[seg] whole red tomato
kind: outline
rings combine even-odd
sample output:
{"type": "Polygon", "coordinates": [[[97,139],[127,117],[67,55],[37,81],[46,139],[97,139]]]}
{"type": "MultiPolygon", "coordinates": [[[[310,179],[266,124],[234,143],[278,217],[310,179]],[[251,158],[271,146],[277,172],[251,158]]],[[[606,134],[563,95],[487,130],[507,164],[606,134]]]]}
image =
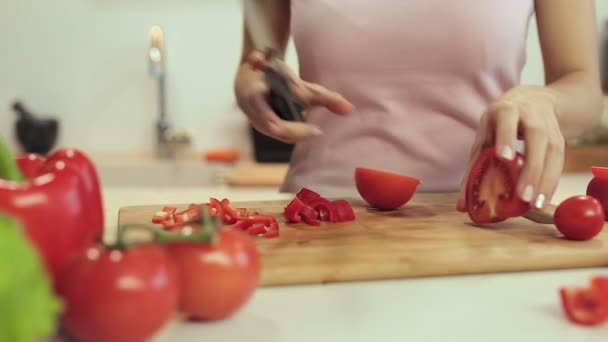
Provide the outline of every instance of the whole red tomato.
{"type": "Polygon", "coordinates": [[[558,230],[567,238],[573,240],[589,240],[596,236],[602,231],[604,224],[604,213],[602,205],[594,197],[583,195],[577,195],[569,198],[560,203],[556,209],[554,215],[554,222],[558,230]]]}
{"type": "Polygon", "coordinates": [[[592,171],[594,176],[592,180],[588,184],[586,191],[586,194],[595,198],[602,204],[604,212],[605,219],[608,219],[608,168],[600,167],[592,167],[592,171]]]}
{"type": "Polygon", "coordinates": [[[261,258],[252,239],[240,231],[225,226],[219,229],[217,239],[214,243],[176,243],[168,245],[178,266],[180,277],[180,293],[179,306],[180,310],[191,318],[206,320],[216,320],[225,318],[235,313],[250,299],[258,285],[261,271],[261,258]]]}
{"type": "Polygon", "coordinates": [[[59,292],[65,301],[66,309],[63,319],[63,324],[69,335],[84,341],[111,341],[115,342],[130,341],[145,341],[158,332],[170,319],[173,313],[177,310],[179,281],[174,261],[162,247],[149,244],[137,246],[122,250],[110,250],[100,246],[90,248],[71,263],[60,279],[59,292]]]}
{"type": "Polygon", "coordinates": [[[512,161],[504,160],[497,157],[494,147],[484,149],[479,155],[473,164],[468,176],[466,188],[466,205],[469,216],[474,223],[480,224],[501,222],[508,218],[522,215],[529,210],[529,204],[520,199],[517,195],[516,188],[524,163],[523,157],[519,152],[512,161]]]}

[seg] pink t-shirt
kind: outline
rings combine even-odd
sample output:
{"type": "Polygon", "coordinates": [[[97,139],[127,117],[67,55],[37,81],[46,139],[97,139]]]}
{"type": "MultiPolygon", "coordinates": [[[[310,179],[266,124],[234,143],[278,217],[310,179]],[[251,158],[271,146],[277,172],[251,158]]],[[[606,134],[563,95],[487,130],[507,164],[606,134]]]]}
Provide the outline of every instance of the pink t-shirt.
{"type": "Polygon", "coordinates": [[[481,116],[488,103],[519,83],[521,71],[525,63],[525,48],[529,22],[533,11],[533,0],[385,0],[381,1],[292,0],[292,33],[299,61],[301,78],[339,92],[357,107],[349,117],[341,117],[322,109],[311,111],[307,119],[321,128],[324,134],[296,145],[282,191],[293,192],[304,186],[329,194],[355,194],[354,169],[360,166],[395,172],[419,178],[423,182],[418,191],[457,191],[468,161],[470,148],[481,116]]]}

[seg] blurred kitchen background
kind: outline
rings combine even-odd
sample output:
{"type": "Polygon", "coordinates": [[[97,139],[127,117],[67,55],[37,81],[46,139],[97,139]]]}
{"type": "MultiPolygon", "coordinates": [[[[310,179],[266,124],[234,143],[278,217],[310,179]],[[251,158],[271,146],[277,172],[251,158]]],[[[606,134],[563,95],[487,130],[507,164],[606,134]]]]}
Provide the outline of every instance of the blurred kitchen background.
{"type": "MultiPolygon", "coordinates": [[[[224,162],[212,164],[230,173],[221,173],[236,185],[275,184],[285,171],[285,164],[268,163],[262,166],[246,162],[254,159],[251,135],[247,122],[236,106],[232,90],[233,77],[240,53],[242,24],[240,0],[57,0],[53,1],[21,0],[3,2],[0,6],[0,123],[0,132],[15,151],[19,150],[14,129],[17,118],[14,102],[20,100],[23,125],[27,126],[28,111],[41,118],[53,117],[58,120],[59,134],[56,146],[72,145],[85,150],[96,159],[105,185],[133,185],[151,182],[190,186],[204,178],[211,181],[218,173],[207,173],[211,164],[203,159],[204,151],[229,148],[238,150],[239,175],[247,175],[249,179],[238,179],[231,165],[224,162]],[[166,132],[164,146],[172,145],[174,153],[162,153],[167,159],[159,159],[158,123],[161,112],[165,113],[166,121],[173,129],[166,132]],[[164,91],[159,91],[159,73],[164,69],[164,91]],[[165,69],[153,63],[160,57],[165,69]],[[164,98],[164,111],[158,104],[164,98]],[[150,176],[142,178],[142,170],[150,176]],[[152,29],[157,24],[162,31],[152,29]]],[[[608,142],[601,131],[576,143],[583,144],[570,150],[567,170],[580,171],[587,164],[608,160],[608,142]]],[[[543,81],[542,60],[533,21],[530,27],[527,64],[523,74],[523,83],[540,85],[543,81]]],[[[597,0],[598,25],[608,43],[608,0],[597,0]]],[[[287,59],[293,67],[298,67],[291,47],[287,59]]],[[[267,162],[277,161],[284,157],[270,154],[265,156],[267,162]]],[[[608,69],[608,52],[604,58],[604,68],[608,69]]],[[[604,117],[604,125],[608,128],[608,112],[604,117]]],[[[279,146],[277,150],[285,150],[285,146],[279,146]]]]}

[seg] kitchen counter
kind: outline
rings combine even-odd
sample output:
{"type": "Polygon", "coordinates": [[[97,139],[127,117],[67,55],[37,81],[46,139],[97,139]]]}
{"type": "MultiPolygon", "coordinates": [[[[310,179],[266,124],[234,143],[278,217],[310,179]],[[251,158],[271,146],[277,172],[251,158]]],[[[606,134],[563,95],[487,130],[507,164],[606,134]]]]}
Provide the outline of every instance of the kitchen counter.
{"type": "MultiPolygon", "coordinates": [[[[583,328],[567,322],[561,308],[557,289],[563,285],[584,285],[592,275],[600,273],[608,274],[606,269],[595,268],[573,270],[424,278],[298,286],[260,288],[251,300],[237,315],[226,321],[211,323],[194,323],[184,322],[172,323],[158,335],[156,341],[188,341],[309,342],[314,339],[325,341],[381,341],[385,342],[420,341],[545,341],[560,342],[583,341],[605,341],[608,336],[608,325],[597,328],[583,328]]],[[[193,189],[111,188],[103,189],[108,226],[106,239],[113,239],[118,209],[122,206],[148,204],[202,202],[211,197],[228,197],[233,201],[280,199],[288,199],[289,195],[277,193],[276,188],[233,188],[219,186],[193,189]]],[[[591,174],[564,174],[552,203],[557,203],[572,195],[584,193],[591,174]]]]}

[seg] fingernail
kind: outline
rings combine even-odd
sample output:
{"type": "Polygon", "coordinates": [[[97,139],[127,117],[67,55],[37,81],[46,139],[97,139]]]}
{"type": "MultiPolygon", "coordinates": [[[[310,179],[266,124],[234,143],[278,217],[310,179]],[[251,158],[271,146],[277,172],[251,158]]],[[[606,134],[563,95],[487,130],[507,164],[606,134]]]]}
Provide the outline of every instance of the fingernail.
{"type": "Polygon", "coordinates": [[[545,201],[545,195],[541,193],[541,194],[538,195],[534,204],[534,206],[536,209],[540,209],[543,208],[545,201]]]}
{"type": "Polygon", "coordinates": [[[526,202],[530,202],[532,200],[533,194],[533,186],[531,185],[527,185],[524,189],[522,196],[522,200],[526,202]]]}
{"type": "Polygon", "coordinates": [[[323,135],[323,134],[322,130],[317,127],[314,127],[311,132],[312,135],[314,136],[318,136],[323,135]]]}
{"type": "Polygon", "coordinates": [[[513,149],[509,146],[503,146],[500,150],[500,154],[504,159],[511,160],[514,158],[514,153],[513,149]]]}

